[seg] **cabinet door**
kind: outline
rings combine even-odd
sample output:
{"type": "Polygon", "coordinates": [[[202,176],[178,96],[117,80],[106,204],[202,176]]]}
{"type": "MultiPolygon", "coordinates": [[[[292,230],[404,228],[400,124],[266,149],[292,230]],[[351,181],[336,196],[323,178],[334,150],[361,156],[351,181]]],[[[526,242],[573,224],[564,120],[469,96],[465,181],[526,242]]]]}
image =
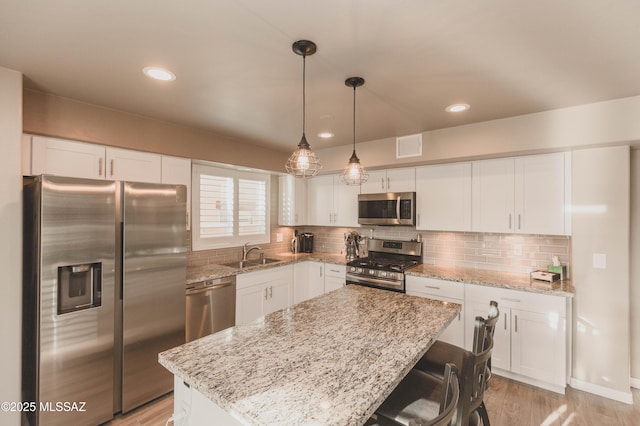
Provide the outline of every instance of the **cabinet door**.
{"type": "Polygon", "coordinates": [[[472,221],[472,227],[474,231],[485,232],[501,232],[506,233],[515,231],[514,204],[514,158],[477,161],[472,163],[472,221]]]}
{"type": "Polygon", "coordinates": [[[515,159],[515,228],[517,232],[533,234],[560,235],[565,234],[565,153],[560,153],[519,157],[515,159]]]}
{"type": "Polygon", "coordinates": [[[335,198],[334,203],[334,217],[333,226],[354,227],[361,227],[358,223],[358,195],[360,192],[360,186],[349,186],[341,183],[338,176],[335,176],[334,181],[335,186],[334,187],[335,198]]]}
{"type": "Polygon", "coordinates": [[[180,184],[186,186],[187,194],[187,206],[186,225],[188,231],[190,227],[191,195],[191,159],[175,157],[162,155],[161,158],[161,183],[172,184],[180,184]]]}
{"type": "Polygon", "coordinates": [[[292,306],[292,284],[290,280],[277,280],[265,284],[265,292],[268,297],[264,313],[265,315],[292,306]]]}
{"type": "Polygon", "coordinates": [[[325,277],[324,286],[324,291],[325,293],[331,291],[342,288],[346,283],[346,278],[342,278],[327,276],[325,277]]]}
{"type": "Polygon", "coordinates": [[[416,181],[415,168],[400,168],[398,169],[387,170],[386,182],[387,186],[386,192],[412,192],[416,191],[416,181]]]}
{"type": "Polygon", "coordinates": [[[333,185],[333,175],[325,175],[323,176],[317,176],[309,180],[308,185],[309,225],[324,226],[332,226],[334,217],[333,202],[334,202],[333,185]]]}
{"type": "MultiPolygon", "coordinates": [[[[92,144],[37,136],[33,136],[31,142],[31,175],[47,174],[80,178],[105,179],[105,147],[92,144]]],[[[26,144],[27,149],[30,144],[26,144]]]]}
{"type": "Polygon", "coordinates": [[[455,163],[449,164],[420,167],[416,169],[417,195],[416,193],[417,229],[424,230],[457,231],[471,231],[471,163],[455,163]]]}
{"type": "Polygon", "coordinates": [[[279,177],[279,202],[278,223],[282,226],[297,226],[307,224],[306,206],[307,202],[307,180],[296,178],[290,175],[284,175],[279,177]]]}
{"type": "Polygon", "coordinates": [[[107,169],[107,179],[139,182],[156,183],[161,183],[161,155],[130,150],[106,147],[107,169]]]}
{"type": "Polygon", "coordinates": [[[367,181],[361,185],[361,193],[365,194],[376,193],[380,193],[387,192],[386,185],[386,171],[382,170],[377,170],[375,171],[369,171],[369,177],[367,181]]]}
{"type": "Polygon", "coordinates": [[[560,386],[565,387],[565,373],[564,369],[566,345],[565,340],[565,322],[564,318],[547,314],[511,309],[511,340],[512,348],[511,371],[560,386]]]}
{"type": "Polygon", "coordinates": [[[267,290],[264,285],[256,285],[246,288],[238,289],[236,293],[236,325],[245,324],[250,322],[264,315],[264,305],[268,298],[267,290]]]}
{"type": "Polygon", "coordinates": [[[317,297],[325,292],[324,284],[325,280],[325,266],[323,262],[309,262],[309,273],[308,278],[309,298],[317,297]]]}
{"type": "Polygon", "coordinates": [[[311,262],[299,262],[294,264],[293,265],[293,303],[296,304],[306,300],[310,298],[309,271],[310,266],[311,262]]]}
{"type": "MultiPolygon", "coordinates": [[[[510,313],[509,309],[499,305],[500,313],[500,317],[496,325],[494,336],[494,347],[492,353],[492,366],[509,371],[511,363],[510,313]]],[[[478,315],[486,319],[489,309],[489,298],[485,301],[475,301],[465,300],[465,321],[466,325],[465,344],[465,349],[472,350],[474,334],[475,319],[478,315]]]]}

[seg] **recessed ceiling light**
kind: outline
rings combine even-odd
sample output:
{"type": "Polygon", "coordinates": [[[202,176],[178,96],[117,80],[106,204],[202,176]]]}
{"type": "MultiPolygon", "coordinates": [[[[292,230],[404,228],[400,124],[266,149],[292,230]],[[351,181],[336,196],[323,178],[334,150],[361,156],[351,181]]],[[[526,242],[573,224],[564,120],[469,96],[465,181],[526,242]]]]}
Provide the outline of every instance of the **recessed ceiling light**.
{"type": "Polygon", "coordinates": [[[446,109],[447,112],[451,112],[455,113],[456,112],[460,112],[468,110],[470,107],[470,105],[468,104],[455,104],[448,106],[446,109]]]}
{"type": "Polygon", "coordinates": [[[321,132],[317,134],[319,137],[325,139],[331,138],[335,135],[333,133],[329,132],[321,132]]]}
{"type": "Polygon", "coordinates": [[[163,81],[172,81],[176,79],[176,76],[171,72],[167,70],[161,68],[153,67],[145,67],[143,70],[144,74],[151,78],[163,81]]]}

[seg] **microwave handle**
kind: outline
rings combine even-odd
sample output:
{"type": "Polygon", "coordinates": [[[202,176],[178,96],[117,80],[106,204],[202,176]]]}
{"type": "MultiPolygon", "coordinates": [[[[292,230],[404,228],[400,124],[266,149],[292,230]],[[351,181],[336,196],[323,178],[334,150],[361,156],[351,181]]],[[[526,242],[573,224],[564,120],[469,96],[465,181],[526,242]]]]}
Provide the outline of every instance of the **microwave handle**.
{"type": "Polygon", "coordinates": [[[397,197],[396,210],[396,217],[399,222],[400,219],[400,203],[401,197],[399,196],[397,197]]]}

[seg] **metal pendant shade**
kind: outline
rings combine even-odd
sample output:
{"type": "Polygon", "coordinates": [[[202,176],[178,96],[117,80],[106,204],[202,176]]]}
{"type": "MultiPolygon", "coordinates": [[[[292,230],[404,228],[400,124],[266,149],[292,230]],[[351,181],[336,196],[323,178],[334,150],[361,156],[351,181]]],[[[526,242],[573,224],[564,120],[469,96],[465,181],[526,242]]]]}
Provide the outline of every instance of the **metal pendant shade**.
{"type": "Polygon", "coordinates": [[[369,175],[361,164],[359,159],[356,154],[355,145],[356,102],[356,88],[363,85],[365,81],[360,77],[351,77],[345,80],[345,85],[353,88],[353,152],[346,167],[340,176],[342,182],[347,185],[360,185],[368,180],[369,175]]]}
{"type": "Polygon", "coordinates": [[[301,139],[298,145],[298,149],[291,154],[285,165],[287,173],[299,178],[309,178],[317,175],[322,167],[319,159],[316,154],[312,151],[305,134],[306,110],[305,84],[306,66],[306,57],[315,53],[317,49],[316,44],[311,41],[305,40],[300,40],[293,43],[292,49],[297,54],[303,57],[303,130],[301,139]]]}

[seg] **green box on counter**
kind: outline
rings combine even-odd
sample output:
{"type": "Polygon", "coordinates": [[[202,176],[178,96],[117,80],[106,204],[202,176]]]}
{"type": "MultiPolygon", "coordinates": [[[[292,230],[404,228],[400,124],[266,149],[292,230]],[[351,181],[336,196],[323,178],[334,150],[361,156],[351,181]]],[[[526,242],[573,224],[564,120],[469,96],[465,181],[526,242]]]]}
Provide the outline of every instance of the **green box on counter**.
{"type": "Polygon", "coordinates": [[[561,265],[557,266],[553,265],[548,265],[547,270],[549,272],[559,273],[560,275],[560,279],[563,280],[567,278],[567,274],[566,265],[561,265]]]}

